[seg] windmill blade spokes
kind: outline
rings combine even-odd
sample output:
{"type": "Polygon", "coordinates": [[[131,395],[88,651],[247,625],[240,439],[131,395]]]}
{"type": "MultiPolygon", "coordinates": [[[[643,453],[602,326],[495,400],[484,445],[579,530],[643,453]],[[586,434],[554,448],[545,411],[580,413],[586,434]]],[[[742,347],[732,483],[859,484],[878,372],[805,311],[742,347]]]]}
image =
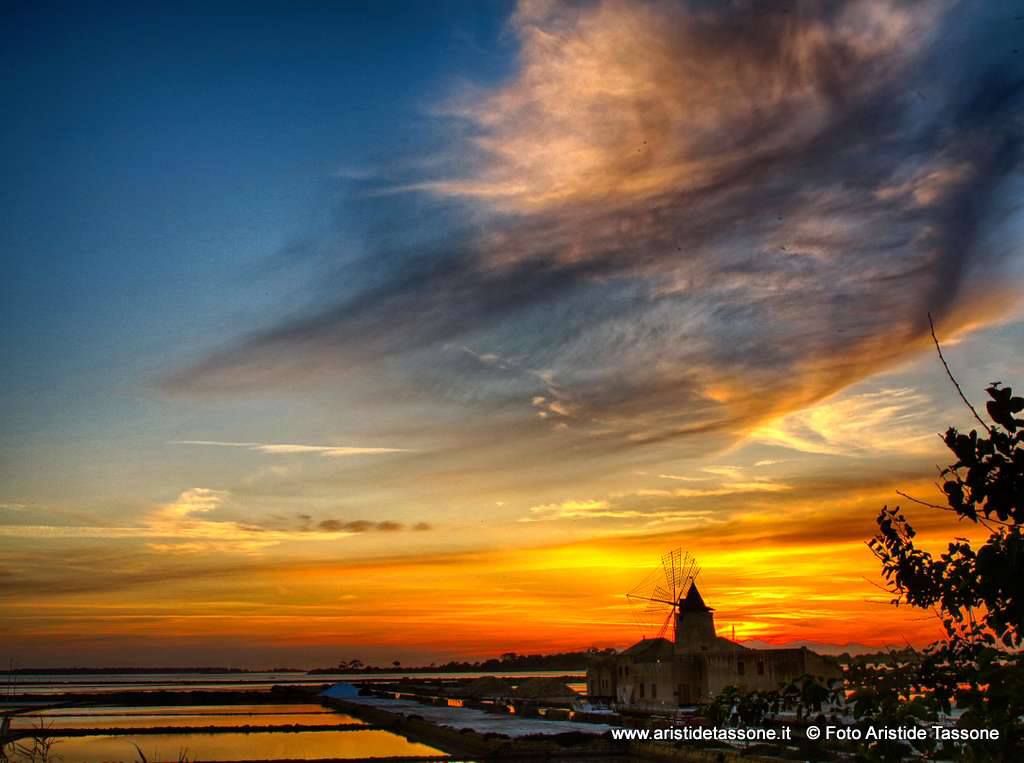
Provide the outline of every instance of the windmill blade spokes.
{"type": "Polygon", "coordinates": [[[700,572],[700,568],[697,564],[696,559],[686,553],[681,562],[679,573],[679,584],[678,593],[679,597],[685,596],[691,586],[700,572]]]}
{"type": "Polygon", "coordinates": [[[629,593],[634,594],[647,595],[659,581],[661,572],[658,568],[650,569],[644,577],[629,593]]]}
{"type": "Polygon", "coordinates": [[[666,584],[673,598],[677,598],[680,592],[679,587],[679,579],[681,556],[681,549],[675,549],[662,556],[662,568],[666,584]]]}
{"type": "Polygon", "coordinates": [[[627,594],[626,597],[630,602],[640,605],[640,602],[657,602],[663,605],[671,606],[675,606],[678,602],[668,599],[663,599],[632,594],[627,594]]]}
{"type": "Polygon", "coordinates": [[[673,621],[674,607],[666,616],[657,634],[657,638],[664,638],[665,635],[669,627],[673,621]]]}
{"type": "Polygon", "coordinates": [[[655,615],[660,618],[666,608],[666,604],[659,602],[650,602],[644,609],[643,611],[648,614],[655,615]]]}
{"type": "Polygon", "coordinates": [[[651,630],[649,619],[642,616],[641,612],[634,607],[631,612],[633,619],[641,633],[642,637],[646,637],[647,633],[651,630]]]}
{"type": "Polygon", "coordinates": [[[662,555],[659,564],[649,571],[640,582],[627,595],[633,614],[645,637],[653,633],[662,638],[670,628],[675,629],[680,600],[687,594],[701,570],[695,558],[680,548],[676,548],[662,555]]]}

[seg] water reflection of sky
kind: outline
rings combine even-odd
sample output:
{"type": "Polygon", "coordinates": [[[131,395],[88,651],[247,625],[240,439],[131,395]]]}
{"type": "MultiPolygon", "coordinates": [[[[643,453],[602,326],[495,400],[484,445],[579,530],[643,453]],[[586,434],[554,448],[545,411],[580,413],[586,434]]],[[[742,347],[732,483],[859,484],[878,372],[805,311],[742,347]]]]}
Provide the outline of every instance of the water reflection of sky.
{"type": "Polygon", "coordinates": [[[346,724],[363,724],[360,720],[315,704],[277,705],[255,705],[121,707],[69,708],[38,711],[12,717],[12,728],[36,728],[42,722],[45,727],[57,729],[99,729],[122,728],[275,726],[289,725],[304,726],[316,726],[346,724]]]}
{"type": "Polygon", "coordinates": [[[66,763],[113,763],[117,761],[133,762],[139,759],[135,744],[139,745],[148,761],[177,761],[185,756],[189,760],[212,760],[223,761],[303,759],[310,760],[332,758],[352,759],[357,758],[443,755],[443,751],[423,744],[412,742],[390,731],[368,730],[279,733],[153,734],[136,737],[99,735],[61,738],[53,750],[66,763]]]}
{"type": "MultiPolygon", "coordinates": [[[[24,694],[50,695],[71,692],[103,693],[131,689],[140,689],[148,691],[266,690],[276,686],[312,686],[335,683],[341,681],[372,681],[395,680],[408,677],[419,679],[449,679],[472,678],[491,675],[510,679],[555,676],[584,676],[584,671],[511,671],[505,672],[439,673],[319,674],[268,672],[209,674],[64,674],[39,675],[33,674],[19,674],[8,679],[5,694],[17,696],[24,694]]],[[[582,691],[583,684],[570,684],[575,689],[582,691]]]]}

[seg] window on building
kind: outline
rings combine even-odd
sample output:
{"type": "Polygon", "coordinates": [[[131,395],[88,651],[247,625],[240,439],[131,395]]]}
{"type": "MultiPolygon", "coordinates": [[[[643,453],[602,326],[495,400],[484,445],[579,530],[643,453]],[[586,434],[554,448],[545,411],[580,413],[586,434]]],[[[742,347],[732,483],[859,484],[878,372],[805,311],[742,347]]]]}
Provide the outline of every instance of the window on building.
{"type": "Polygon", "coordinates": [[[763,676],[765,673],[765,665],[763,661],[758,661],[757,666],[757,674],[763,676]]]}
{"type": "Polygon", "coordinates": [[[651,683],[651,696],[652,700],[657,698],[657,690],[656,683],[651,683]]]}
{"type": "Polygon", "coordinates": [[[742,677],[745,673],[745,663],[740,659],[737,663],[737,674],[742,677]]]}
{"type": "Polygon", "coordinates": [[[644,698],[644,684],[641,682],[639,685],[639,694],[640,698],[644,698]]]}

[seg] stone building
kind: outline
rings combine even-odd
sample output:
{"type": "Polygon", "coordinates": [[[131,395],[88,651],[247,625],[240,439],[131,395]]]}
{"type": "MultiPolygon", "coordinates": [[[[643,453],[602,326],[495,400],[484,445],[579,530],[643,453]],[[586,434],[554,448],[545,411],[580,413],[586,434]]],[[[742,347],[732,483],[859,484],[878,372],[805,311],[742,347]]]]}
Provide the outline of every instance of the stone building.
{"type": "Polygon", "coordinates": [[[595,658],[587,670],[588,697],[593,701],[607,701],[622,706],[652,709],[664,709],[707,702],[727,686],[735,686],[743,690],[772,690],[803,675],[810,675],[823,682],[843,677],[837,661],[804,648],[786,649],[751,649],[716,634],[712,609],[706,605],[694,583],[677,604],[674,642],[664,638],[644,639],[616,655],[595,658]]]}

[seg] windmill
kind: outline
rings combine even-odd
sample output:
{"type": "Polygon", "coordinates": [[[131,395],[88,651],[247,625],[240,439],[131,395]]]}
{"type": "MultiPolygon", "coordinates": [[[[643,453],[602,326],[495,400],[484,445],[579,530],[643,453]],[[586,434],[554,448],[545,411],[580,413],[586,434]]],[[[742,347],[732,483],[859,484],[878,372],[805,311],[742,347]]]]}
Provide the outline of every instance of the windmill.
{"type": "Polygon", "coordinates": [[[663,638],[671,625],[674,630],[681,599],[685,597],[700,571],[695,558],[680,548],[676,548],[663,555],[660,564],[651,570],[643,580],[626,595],[627,599],[633,606],[633,613],[645,639],[648,633],[656,633],[657,638],[663,638]]]}

